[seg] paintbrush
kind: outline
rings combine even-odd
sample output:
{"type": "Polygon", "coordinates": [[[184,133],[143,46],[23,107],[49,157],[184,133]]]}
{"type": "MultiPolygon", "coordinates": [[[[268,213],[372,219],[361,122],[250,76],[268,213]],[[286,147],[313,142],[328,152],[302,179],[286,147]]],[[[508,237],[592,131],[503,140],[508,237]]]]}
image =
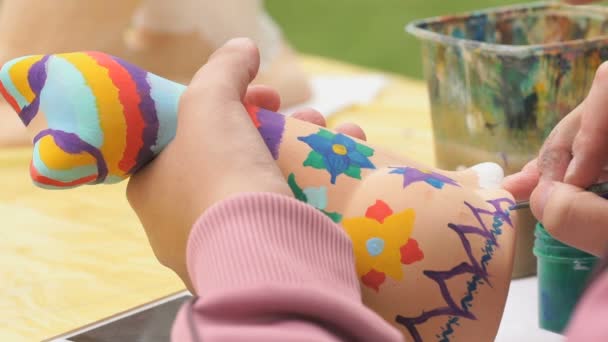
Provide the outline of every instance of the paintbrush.
{"type": "MultiPolygon", "coordinates": [[[[600,183],[592,185],[585,190],[596,194],[600,196],[604,197],[608,196],[608,182],[603,182],[605,183],[600,183]]],[[[516,210],[524,208],[529,208],[531,202],[527,201],[520,201],[522,202],[517,202],[515,205],[510,208],[510,210],[516,210]]]]}

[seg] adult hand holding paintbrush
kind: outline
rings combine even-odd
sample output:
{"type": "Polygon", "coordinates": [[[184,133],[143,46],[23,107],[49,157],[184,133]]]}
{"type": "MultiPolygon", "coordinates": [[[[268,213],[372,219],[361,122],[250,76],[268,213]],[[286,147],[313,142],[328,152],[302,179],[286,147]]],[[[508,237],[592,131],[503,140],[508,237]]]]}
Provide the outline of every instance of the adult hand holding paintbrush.
{"type": "MultiPolygon", "coordinates": [[[[605,63],[599,67],[591,89],[586,99],[556,126],[542,147],[537,158],[528,163],[520,172],[504,179],[504,187],[512,193],[517,200],[531,207],[532,212],[544,225],[554,237],[568,244],[596,255],[604,253],[608,247],[608,231],[604,223],[608,217],[608,202],[598,195],[604,194],[608,184],[596,184],[608,181],[608,123],[608,98],[604,97],[608,89],[608,64],[605,63]]],[[[570,4],[580,5],[594,3],[598,0],[565,0],[570,4]]]]}
{"type": "Polygon", "coordinates": [[[598,69],[590,91],[586,99],[560,122],[554,129],[543,145],[537,158],[527,164],[522,171],[505,179],[504,186],[519,201],[530,200],[530,206],[534,215],[554,237],[572,246],[597,255],[603,254],[608,246],[608,202],[594,191],[585,190],[594,184],[608,181],[608,95],[608,63],[604,63],[598,69]]]}
{"type": "MultiPolygon", "coordinates": [[[[531,161],[518,173],[506,178],[503,185],[520,202],[528,201],[534,215],[554,237],[572,246],[600,256],[608,251],[608,202],[605,194],[608,187],[608,84],[608,62],[604,62],[598,69],[590,91],[586,99],[556,126],[542,147],[537,158],[531,161]]],[[[591,282],[570,321],[566,334],[569,340],[578,341],[593,341],[606,340],[608,333],[604,320],[606,316],[606,302],[608,298],[608,275],[605,271],[608,260],[604,259],[597,271],[596,281],[591,282]]],[[[570,0],[570,4],[584,4],[595,2],[592,0],[570,0]]]]}

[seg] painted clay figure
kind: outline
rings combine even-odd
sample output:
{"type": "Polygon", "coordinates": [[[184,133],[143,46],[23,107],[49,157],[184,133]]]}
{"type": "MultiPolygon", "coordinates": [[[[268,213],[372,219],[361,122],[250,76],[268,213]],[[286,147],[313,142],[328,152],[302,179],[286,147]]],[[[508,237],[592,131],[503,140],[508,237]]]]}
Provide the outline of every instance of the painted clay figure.
{"type": "MultiPolygon", "coordinates": [[[[409,341],[485,341],[494,340],[507,296],[513,260],[515,231],[509,207],[514,204],[510,195],[499,187],[503,175],[501,168],[494,164],[481,164],[465,171],[448,172],[427,167],[409,159],[376,149],[358,140],[260,108],[249,107],[248,112],[286,178],[296,197],[321,211],[341,226],[353,241],[356,263],[365,303],[388,321],[400,328],[409,341]]],[[[186,87],[147,72],[121,59],[97,51],[65,54],[25,56],[8,62],[0,70],[0,92],[25,124],[33,130],[34,150],[30,171],[35,184],[43,188],[62,189],[89,184],[116,183],[130,176],[163,150],[175,135],[178,102],[186,87]]]]}
{"type": "MultiPolygon", "coordinates": [[[[214,51],[231,38],[238,37],[249,37],[261,48],[261,70],[255,82],[268,85],[278,90],[282,98],[283,105],[287,106],[307,100],[311,94],[307,78],[300,68],[296,56],[284,38],[281,30],[265,11],[262,0],[89,0],[85,1],[73,0],[40,1],[36,0],[2,0],[0,4],[0,64],[20,56],[34,54],[95,50],[104,51],[128,60],[167,79],[182,83],[189,83],[192,76],[214,51]]],[[[27,145],[28,141],[21,125],[10,112],[6,103],[0,101],[0,146],[15,145],[27,145]]]]}

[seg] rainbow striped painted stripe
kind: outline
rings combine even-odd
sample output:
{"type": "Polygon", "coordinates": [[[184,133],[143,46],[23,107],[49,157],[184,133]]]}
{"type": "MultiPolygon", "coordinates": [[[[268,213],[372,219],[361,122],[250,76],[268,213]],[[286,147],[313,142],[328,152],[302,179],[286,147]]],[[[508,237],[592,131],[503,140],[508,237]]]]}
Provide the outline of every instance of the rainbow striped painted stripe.
{"type": "Polygon", "coordinates": [[[15,59],[5,64],[0,70],[0,93],[17,113],[26,126],[38,121],[34,126],[45,126],[34,138],[34,152],[31,167],[31,175],[37,185],[47,188],[60,188],[73,187],[85,184],[114,183],[126,178],[145,165],[169,143],[175,134],[178,101],[186,86],[166,80],[115,57],[99,52],[79,52],[63,54],[27,56],[15,59]]]}

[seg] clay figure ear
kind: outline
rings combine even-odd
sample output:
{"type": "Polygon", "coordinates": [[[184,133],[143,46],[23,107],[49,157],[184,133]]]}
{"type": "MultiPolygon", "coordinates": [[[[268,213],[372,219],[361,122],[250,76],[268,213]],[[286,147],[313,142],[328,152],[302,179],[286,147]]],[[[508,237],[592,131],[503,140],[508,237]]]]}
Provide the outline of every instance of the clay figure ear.
{"type": "Polygon", "coordinates": [[[46,80],[46,62],[49,56],[38,55],[33,56],[26,56],[14,59],[0,66],[0,94],[4,99],[15,111],[19,116],[22,122],[27,126],[32,122],[38,113],[40,102],[40,93],[46,80]]]}
{"type": "Polygon", "coordinates": [[[104,180],[108,173],[108,169],[100,150],[81,139],[78,135],[59,130],[47,129],[42,131],[35,137],[32,161],[30,167],[30,174],[33,181],[39,187],[50,189],[60,189],[80,186],[86,184],[92,184],[104,180]]]}

